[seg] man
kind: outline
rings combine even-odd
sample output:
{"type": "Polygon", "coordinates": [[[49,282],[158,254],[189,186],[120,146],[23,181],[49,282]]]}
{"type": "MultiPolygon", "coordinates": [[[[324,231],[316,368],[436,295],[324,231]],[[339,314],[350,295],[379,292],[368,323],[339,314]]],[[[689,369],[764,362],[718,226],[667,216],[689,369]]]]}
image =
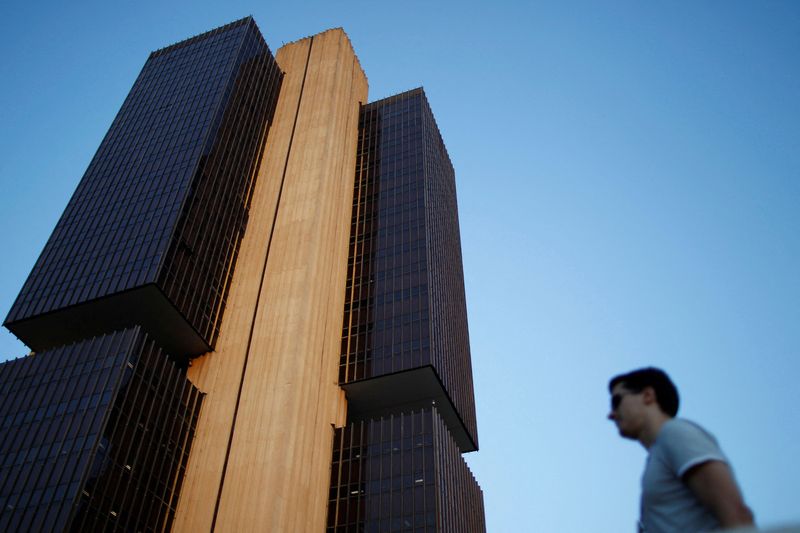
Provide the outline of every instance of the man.
{"type": "Polygon", "coordinates": [[[664,371],[654,368],[646,368],[613,377],[608,384],[611,397],[611,411],[607,418],[615,422],[621,436],[638,441],[649,451],[642,481],[640,531],[651,533],[693,533],[753,524],[753,515],[744,502],[727,460],[714,437],[695,423],[676,417],[679,405],[678,390],[664,371]]]}

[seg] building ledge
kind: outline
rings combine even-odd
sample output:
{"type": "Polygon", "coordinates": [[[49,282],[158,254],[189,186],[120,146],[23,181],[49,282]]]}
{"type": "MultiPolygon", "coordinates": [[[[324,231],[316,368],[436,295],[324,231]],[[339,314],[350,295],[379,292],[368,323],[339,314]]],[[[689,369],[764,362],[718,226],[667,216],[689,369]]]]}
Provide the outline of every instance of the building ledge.
{"type": "Polygon", "coordinates": [[[185,364],[189,358],[208,352],[212,349],[155,284],[150,284],[28,318],[3,324],[33,351],[38,352],[94,336],[140,324],[179,365],[185,364]]]}
{"type": "Polygon", "coordinates": [[[440,379],[432,366],[428,365],[422,367],[351,382],[339,385],[346,391],[348,402],[349,423],[427,407],[434,404],[462,453],[476,451],[478,448],[446,392],[440,379]]]}

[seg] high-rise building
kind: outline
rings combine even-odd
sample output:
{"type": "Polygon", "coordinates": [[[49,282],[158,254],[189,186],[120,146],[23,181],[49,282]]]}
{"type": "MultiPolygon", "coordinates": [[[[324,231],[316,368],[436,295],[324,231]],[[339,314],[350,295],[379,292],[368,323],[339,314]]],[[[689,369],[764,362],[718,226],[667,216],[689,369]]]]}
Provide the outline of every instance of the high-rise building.
{"type": "Polygon", "coordinates": [[[251,17],[152,52],[4,322],[34,353],[0,365],[0,530],[63,531],[129,530],[144,531],[484,531],[482,493],[461,455],[478,447],[453,168],[423,90],[417,89],[367,104],[367,79],[345,33],[337,28],[284,45],[273,57],[251,17]]]}
{"type": "Polygon", "coordinates": [[[276,102],[282,75],[253,20],[245,19],[151,53],[10,311],[4,325],[34,350],[43,350],[81,338],[140,323],[177,357],[197,356],[214,348],[240,239],[245,230],[255,174],[276,102]]]}
{"type": "Polygon", "coordinates": [[[417,89],[365,105],[361,110],[339,379],[348,396],[348,425],[336,430],[327,531],[349,531],[364,527],[366,531],[483,531],[483,495],[460,455],[478,448],[455,188],[454,171],[423,90],[417,89]]]}

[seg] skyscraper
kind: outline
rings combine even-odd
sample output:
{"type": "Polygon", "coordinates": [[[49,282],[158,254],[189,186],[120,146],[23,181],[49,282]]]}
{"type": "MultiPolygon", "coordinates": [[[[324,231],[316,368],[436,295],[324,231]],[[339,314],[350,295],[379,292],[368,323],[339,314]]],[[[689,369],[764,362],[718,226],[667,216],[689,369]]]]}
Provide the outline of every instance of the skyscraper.
{"type": "Polygon", "coordinates": [[[151,53],[9,313],[4,325],[36,351],[122,327],[142,323],[176,357],[200,355],[214,347],[239,242],[246,226],[255,173],[277,99],[281,74],[253,20],[245,19],[151,53]]]}
{"type": "Polygon", "coordinates": [[[454,171],[423,89],[416,89],[363,106],[361,114],[339,379],[348,396],[348,425],[336,431],[327,530],[343,532],[362,525],[368,531],[427,530],[455,532],[483,530],[483,502],[480,490],[460,454],[478,448],[455,188],[454,171]]]}
{"type": "Polygon", "coordinates": [[[338,531],[483,531],[482,495],[460,454],[478,449],[453,169],[423,91],[418,89],[367,105],[367,80],[346,34],[337,28],[283,46],[274,58],[250,17],[152,53],[9,313],[5,325],[37,353],[0,365],[0,421],[0,528],[43,530],[178,530],[338,531]]]}

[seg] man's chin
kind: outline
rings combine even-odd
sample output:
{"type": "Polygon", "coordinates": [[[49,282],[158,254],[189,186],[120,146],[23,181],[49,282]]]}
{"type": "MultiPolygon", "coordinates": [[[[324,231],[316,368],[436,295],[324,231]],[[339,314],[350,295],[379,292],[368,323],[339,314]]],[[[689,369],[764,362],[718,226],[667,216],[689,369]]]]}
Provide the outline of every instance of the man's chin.
{"type": "Polygon", "coordinates": [[[618,431],[620,436],[627,439],[636,440],[636,436],[629,434],[631,433],[626,433],[624,429],[620,427],[618,427],[618,431]]]}

